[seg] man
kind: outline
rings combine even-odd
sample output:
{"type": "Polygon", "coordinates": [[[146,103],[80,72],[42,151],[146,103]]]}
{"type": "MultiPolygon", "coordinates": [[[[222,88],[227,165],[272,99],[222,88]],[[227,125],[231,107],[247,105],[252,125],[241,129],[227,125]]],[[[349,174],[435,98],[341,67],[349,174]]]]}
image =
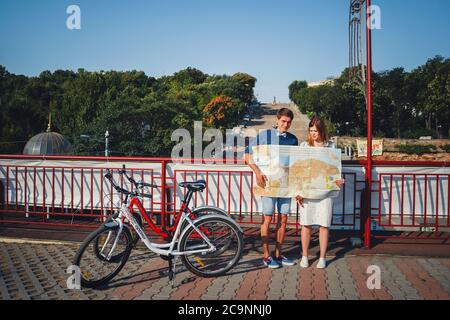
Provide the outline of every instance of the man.
{"type": "MultiPolygon", "coordinates": [[[[288,215],[291,209],[291,198],[262,197],[262,211],[264,218],[261,228],[261,234],[263,250],[263,263],[270,268],[277,268],[282,265],[289,266],[294,265],[294,262],[281,254],[281,247],[284,240],[288,215]],[[273,259],[269,252],[269,226],[276,207],[281,217],[281,222],[277,231],[277,237],[275,253],[275,257],[273,259]]],[[[267,182],[267,178],[253,161],[252,156],[253,152],[252,147],[256,145],[298,145],[298,139],[292,134],[287,132],[291,125],[294,116],[292,111],[286,108],[281,108],[277,114],[277,128],[262,131],[257,135],[246,149],[244,156],[244,160],[255,173],[258,187],[264,188],[267,182]]]]}

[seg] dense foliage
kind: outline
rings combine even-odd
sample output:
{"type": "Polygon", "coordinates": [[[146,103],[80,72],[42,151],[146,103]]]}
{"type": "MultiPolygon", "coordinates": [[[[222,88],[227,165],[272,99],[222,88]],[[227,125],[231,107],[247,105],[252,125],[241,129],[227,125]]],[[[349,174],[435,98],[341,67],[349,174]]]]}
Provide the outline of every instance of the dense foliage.
{"type": "MultiPolygon", "coordinates": [[[[398,68],[373,74],[373,133],[378,137],[403,138],[415,138],[428,135],[438,138],[448,138],[450,126],[450,60],[438,56],[429,60],[423,65],[408,72],[402,68],[398,68]]],[[[289,87],[290,98],[299,108],[301,112],[309,114],[318,114],[325,118],[333,134],[361,136],[366,136],[367,118],[364,95],[354,84],[350,84],[349,77],[349,70],[345,69],[339,78],[329,81],[322,85],[309,87],[305,81],[294,81],[289,87]]]]}
{"type": "Polygon", "coordinates": [[[9,73],[4,66],[0,66],[0,153],[21,153],[25,143],[32,136],[46,129],[49,111],[52,115],[52,129],[66,136],[72,144],[77,154],[94,155],[102,155],[104,148],[104,134],[107,129],[110,135],[110,147],[112,155],[135,155],[158,156],[170,155],[171,148],[176,143],[171,141],[171,134],[174,129],[181,128],[193,130],[193,122],[205,119],[204,126],[231,128],[237,124],[245,113],[245,106],[254,99],[253,90],[257,79],[245,73],[238,73],[231,76],[225,75],[208,75],[194,68],[187,68],[172,75],[155,79],[140,71],[131,71],[123,72],[111,71],[89,72],[81,68],[77,72],[61,70],[53,72],[45,71],[36,77],[28,77],[9,73]],[[217,99],[226,102],[226,111],[223,118],[210,119],[207,106],[214,104],[217,99]]]}

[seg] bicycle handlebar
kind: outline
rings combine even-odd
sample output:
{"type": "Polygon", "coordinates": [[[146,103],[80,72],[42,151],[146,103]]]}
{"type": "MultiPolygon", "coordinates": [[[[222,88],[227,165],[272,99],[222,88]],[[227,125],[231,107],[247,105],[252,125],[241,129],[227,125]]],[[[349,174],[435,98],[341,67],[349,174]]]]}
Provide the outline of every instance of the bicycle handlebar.
{"type": "Polygon", "coordinates": [[[157,185],[153,184],[146,183],[141,181],[140,182],[136,182],[132,177],[128,176],[128,175],[126,172],[125,165],[123,165],[121,170],[119,170],[119,174],[123,174],[128,180],[130,182],[137,188],[150,187],[157,187],[157,185]]]}
{"type": "MultiPolygon", "coordinates": [[[[147,198],[152,198],[152,195],[148,194],[140,193],[135,191],[133,192],[127,190],[121,187],[114,183],[110,169],[107,169],[107,172],[104,177],[110,181],[113,187],[117,192],[122,193],[128,196],[128,195],[132,195],[139,196],[147,198]]],[[[143,183],[144,182],[136,183],[133,178],[130,177],[129,178],[124,169],[126,167],[122,167],[124,168],[118,172],[121,174],[125,174],[125,175],[130,182],[134,184],[136,188],[139,188],[138,184],[142,184],[144,186],[152,186],[154,185],[143,183]]]]}

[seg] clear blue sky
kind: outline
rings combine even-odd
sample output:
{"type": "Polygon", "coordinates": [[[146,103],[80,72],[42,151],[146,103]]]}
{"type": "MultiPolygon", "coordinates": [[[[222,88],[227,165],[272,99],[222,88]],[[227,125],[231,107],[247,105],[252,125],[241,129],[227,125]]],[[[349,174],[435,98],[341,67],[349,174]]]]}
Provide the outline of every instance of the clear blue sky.
{"type": "MultiPolygon", "coordinates": [[[[189,66],[197,68],[209,74],[232,74],[236,72],[246,72],[258,78],[256,92],[261,101],[271,101],[275,95],[278,101],[288,101],[288,85],[294,80],[316,81],[339,75],[348,64],[348,0],[131,0],[127,1],[109,0],[42,0],[38,1],[10,0],[0,0],[0,63],[14,74],[37,75],[44,70],[84,68],[88,70],[143,70],[148,75],[157,77],[171,74],[189,66]],[[67,30],[66,25],[66,7],[75,3],[81,7],[81,30],[67,30]]],[[[450,0],[372,0],[381,7],[382,29],[373,32],[373,50],[374,70],[379,71],[401,66],[408,70],[425,63],[427,59],[436,55],[450,57],[450,18],[450,0]]]]}

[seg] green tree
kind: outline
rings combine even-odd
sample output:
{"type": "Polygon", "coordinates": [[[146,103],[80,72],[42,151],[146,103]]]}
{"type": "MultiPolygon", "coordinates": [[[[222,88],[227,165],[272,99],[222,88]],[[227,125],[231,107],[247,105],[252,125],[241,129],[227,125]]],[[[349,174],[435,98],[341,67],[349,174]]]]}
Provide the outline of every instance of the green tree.
{"type": "Polygon", "coordinates": [[[298,92],[302,89],[304,89],[308,87],[308,85],[306,81],[301,81],[295,80],[290,84],[288,88],[289,90],[289,97],[291,101],[294,101],[294,94],[298,92]]]}
{"type": "Polygon", "coordinates": [[[243,72],[232,75],[208,75],[197,69],[189,67],[172,75],[155,78],[147,76],[144,72],[135,70],[123,72],[115,71],[104,71],[92,72],[82,69],[76,71],[58,70],[54,72],[44,71],[37,77],[27,77],[8,73],[5,67],[0,66],[0,133],[3,141],[21,141],[20,143],[0,144],[0,153],[20,153],[26,141],[32,136],[45,130],[49,112],[53,113],[53,129],[65,135],[71,142],[76,153],[88,155],[96,154],[101,155],[104,149],[104,134],[107,129],[110,134],[110,146],[112,155],[139,155],[156,156],[169,155],[172,147],[171,134],[173,130],[182,127],[192,130],[194,121],[202,121],[204,107],[216,96],[226,96],[233,100],[233,108],[227,111],[226,116],[219,125],[224,128],[231,128],[238,122],[243,113],[244,107],[253,97],[253,89],[257,79],[243,72]],[[89,135],[92,139],[83,139],[81,135],[89,135]]]}

